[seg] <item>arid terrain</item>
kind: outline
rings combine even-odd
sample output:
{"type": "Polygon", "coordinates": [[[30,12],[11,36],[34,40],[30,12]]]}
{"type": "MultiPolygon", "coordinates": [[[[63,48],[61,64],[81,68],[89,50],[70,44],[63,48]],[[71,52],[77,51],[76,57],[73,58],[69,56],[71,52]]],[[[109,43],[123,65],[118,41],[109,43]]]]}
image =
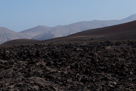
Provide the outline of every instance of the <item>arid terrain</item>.
{"type": "Polygon", "coordinates": [[[130,1],[132,0],[64,0],[1,0],[0,3],[0,91],[136,91],[136,0],[130,1]]]}
{"type": "Polygon", "coordinates": [[[86,30],[91,29],[100,28],[110,26],[116,25],[132,21],[136,20],[136,14],[134,14],[130,16],[122,19],[120,20],[100,20],[86,21],[82,21],[66,25],[59,25],[54,27],[50,27],[42,25],[39,25],[35,27],[24,30],[20,32],[14,32],[14,30],[10,30],[10,29],[4,27],[0,27],[0,44],[4,43],[11,40],[18,39],[23,39],[21,38],[28,39],[44,40],[60,37],[62,37],[72,34],[86,30]]]}
{"type": "Polygon", "coordinates": [[[9,41],[2,44],[4,46],[20,45],[33,44],[43,44],[54,43],[69,42],[80,42],[83,41],[81,42],[89,41],[90,42],[95,41],[93,42],[98,41],[112,40],[116,41],[117,40],[121,41],[119,40],[136,40],[136,21],[132,21],[130,22],[121,24],[112,26],[110,26],[102,28],[91,29],[80,32],[63,37],[55,38],[47,40],[38,41],[38,40],[25,39],[21,39],[9,41]]]}
{"type": "Polygon", "coordinates": [[[29,45],[13,46],[8,48],[0,47],[0,90],[3,91],[11,90],[22,91],[30,90],[37,91],[93,91],[136,91],[136,41],[102,41],[104,42],[73,43],[64,43],[52,44],[54,43],[46,44],[39,44],[29,45]]]}
{"type": "Polygon", "coordinates": [[[26,91],[30,90],[35,91],[136,91],[136,32],[136,21],[130,22],[118,25],[101,28],[88,30],[70,35],[65,37],[56,38],[48,40],[41,41],[28,39],[21,39],[9,41],[0,45],[0,90],[3,91],[11,90],[12,91],[26,91]]]}

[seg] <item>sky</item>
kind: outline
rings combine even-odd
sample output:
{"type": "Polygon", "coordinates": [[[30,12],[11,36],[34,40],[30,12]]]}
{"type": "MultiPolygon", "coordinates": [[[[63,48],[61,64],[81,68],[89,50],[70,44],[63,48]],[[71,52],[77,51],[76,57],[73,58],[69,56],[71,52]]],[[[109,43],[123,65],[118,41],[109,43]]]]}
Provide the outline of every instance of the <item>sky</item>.
{"type": "Polygon", "coordinates": [[[59,25],[65,25],[77,22],[83,21],[102,20],[116,20],[125,18],[133,14],[136,14],[136,0],[0,0],[0,27],[5,27],[14,31],[19,32],[24,30],[27,29],[41,25],[52,27],[59,25]]]}

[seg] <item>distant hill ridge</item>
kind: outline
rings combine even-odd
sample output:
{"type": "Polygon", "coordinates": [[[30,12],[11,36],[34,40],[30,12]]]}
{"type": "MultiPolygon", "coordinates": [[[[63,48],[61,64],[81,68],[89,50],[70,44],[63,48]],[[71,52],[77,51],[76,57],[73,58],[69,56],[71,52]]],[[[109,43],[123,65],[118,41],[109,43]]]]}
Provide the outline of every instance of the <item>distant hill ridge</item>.
{"type": "Polygon", "coordinates": [[[134,21],[122,24],[111,26],[102,28],[92,29],[91,29],[84,31],[73,34],[67,37],[85,37],[83,38],[88,37],[94,38],[93,37],[97,39],[97,38],[101,40],[102,39],[111,40],[109,39],[114,40],[127,40],[125,39],[130,40],[134,40],[132,39],[136,40],[136,35],[135,37],[136,33],[136,20],[134,21]]]}
{"type": "Polygon", "coordinates": [[[29,37],[24,34],[15,32],[9,29],[2,27],[0,27],[0,43],[3,43],[7,41],[15,39],[27,38],[29,37]]]}
{"type": "Polygon", "coordinates": [[[134,21],[122,24],[111,26],[100,28],[95,29],[91,29],[84,31],[69,35],[70,36],[55,38],[47,40],[40,41],[30,40],[24,40],[20,42],[20,40],[15,40],[7,42],[1,45],[6,46],[10,46],[15,44],[20,45],[25,45],[26,43],[29,44],[42,44],[55,43],[70,42],[76,42],[89,41],[87,42],[92,41],[98,41],[113,40],[135,40],[136,42],[136,20],[134,21]]]}
{"type": "Polygon", "coordinates": [[[136,20],[136,14],[132,15],[124,19],[118,20],[101,20],[85,21],[79,22],[67,25],[63,25],[54,27],[43,26],[39,25],[41,26],[36,26],[36,27],[25,30],[18,33],[6,28],[0,27],[0,43],[3,43],[10,40],[17,39],[29,39],[44,40],[51,39],[53,38],[66,36],[74,33],[80,32],[85,30],[99,28],[109,26],[115,25],[128,22],[135,20],[136,20]]]}
{"type": "Polygon", "coordinates": [[[47,33],[49,33],[49,31],[51,28],[46,26],[40,25],[38,26],[37,26],[33,28],[32,28],[19,32],[27,35],[31,38],[34,37],[40,34],[47,33]]]}

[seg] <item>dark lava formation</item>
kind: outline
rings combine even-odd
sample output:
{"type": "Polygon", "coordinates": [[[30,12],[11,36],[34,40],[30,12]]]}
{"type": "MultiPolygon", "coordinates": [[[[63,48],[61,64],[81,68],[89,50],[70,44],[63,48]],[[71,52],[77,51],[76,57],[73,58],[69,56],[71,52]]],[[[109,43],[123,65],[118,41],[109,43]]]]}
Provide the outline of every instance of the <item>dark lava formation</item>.
{"type": "Polygon", "coordinates": [[[47,45],[37,45],[39,44],[31,45],[15,46],[8,48],[0,48],[0,91],[11,90],[16,91],[20,90],[21,91],[31,91],[29,90],[36,91],[73,91],[131,91],[136,91],[136,41],[128,41],[114,42],[106,41],[104,42],[96,42],[84,44],[76,43],[49,44],[47,45]]]}

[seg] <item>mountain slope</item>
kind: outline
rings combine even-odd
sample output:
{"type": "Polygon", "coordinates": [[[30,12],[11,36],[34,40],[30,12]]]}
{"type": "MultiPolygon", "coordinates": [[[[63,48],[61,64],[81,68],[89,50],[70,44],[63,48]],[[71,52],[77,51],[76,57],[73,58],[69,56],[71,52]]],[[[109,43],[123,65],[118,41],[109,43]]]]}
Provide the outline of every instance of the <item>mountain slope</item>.
{"type": "Polygon", "coordinates": [[[136,20],[136,14],[132,15],[124,19],[118,20],[99,20],[87,21],[79,22],[64,26],[60,27],[58,28],[60,29],[54,29],[55,34],[54,32],[55,35],[57,33],[55,32],[59,32],[55,30],[59,30],[60,34],[61,32],[64,37],[63,31],[65,31],[63,30],[67,31],[67,34],[64,35],[67,35],[72,34],[78,32],[90,29],[100,28],[109,26],[116,25],[128,22],[135,20],[136,20]]]}
{"type": "Polygon", "coordinates": [[[76,33],[72,35],[68,36],[71,37],[91,37],[95,36],[95,37],[99,38],[103,39],[101,38],[114,39],[119,39],[117,40],[124,39],[129,39],[127,40],[132,39],[136,39],[136,35],[135,37],[136,31],[136,21],[134,21],[126,23],[113,26],[106,27],[102,28],[87,30],[82,32],[76,33]]]}
{"type": "Polygon", "coordinates": [[[49,33],[50,27],[44,26],[39,25],[39,26],[25,30],[20,32],[20,33],[25,34],[28,36],[30,37],[28,38],[31,38],[40,34],[47,33],[49,33]]]}
{"type": "Polygon", "coordinates": [[[34,37],[32,37],[32,39],[41,40],[45,40],[50,39],[54,37],[54,35],[50,33],[44,33],[39,35],[38,35],[34,37]]]}
{"type": "Polygon", "coordinates": [[[112,40],[136,40],[136,21],[131,21],[133,22],[130,22],[122,24],[111,26],[102,28],[92,29],[80,32],[64,37],[56,38],[48,40],[42,41],[39,43],[50,43],[55,42],[53,43],[60,42],[75,42],[79,41],[77,42],[86,41],[97,41],[112,40]]]}
{"type": "Polygon", "coordinates": [[[38,40],[28,39],[17,39],[9,41],[8,41],[2,44],[1,45],[5,47],[9,47],[13,45],[15,46],[22,45],[26,45],[35,44],[39,42],[38,40]]]}
{"type": "Polygon", "coordinates": [[[29,38],[24,34],[18,33],[3,27],[0,27],[0,44],[10,40],[22,38],[29,38]]]}
{"type": "MultiPolygon", "coordinates": [[[[41,41],[36,42],[34,43],[41,44],[53,43],[70,42],[75,42],[90,41],[97,41],[112,40],[136,40],[136,21],[131,21],[133,22],[130,22],[122,24],[111,26],[102,28],[92,29],[80,32],[64,37],[57,38],[41,41]]],[[[14,43],[13,43],[10,41],[4,44],[9,44],[13,45],[14,43]]],[[[14,41],[16,42],[15,44],[18,44],[19,41],[14,41]]],[[[23,44],[26,42],[23,42],[19,44],[23,44]]]]}
{"type": "Polygon", "coordinates": [[[45,33],[47,34],[48,32],[54,35],[54,37],[61,37],[69,35],[75,33],[86,30],[91,29],[100,28],[110,26],[119,24],[129,22],[135,20],[136,20],[136,14],[132,15],[126,18],[119,20],[100,20],[86,21],[79,22],[67,25],[58,26],[50,28],[43,30],[41,34],[41,35],[40,34],[40,30],[38,36],[39,36],[43,37],[41,36],[46,36],[44,35],[43,34],[43,31],[47,31],[45,33]]]}
{"type": "Polygon", "coordinates": [[[52,27],[43,26],[39,26],[29,29],[23,31],[19,33],[12,31],[8,29],[4,28],[1,27],[0,30],[0,43],[3,43],[10,40],[17,39],[26,38],[31,39],[44,40],[53,38],[66,36],[71,34],[79,32],[90,29],[105,27],[113,25],[115,25],[127,22],[134,20],[136,20],[136,14],[132,15],[124,19],[118,20],[108,20],[104,21],[100,20],[88,21],[79,22],[67,25],[52,27]]]}

